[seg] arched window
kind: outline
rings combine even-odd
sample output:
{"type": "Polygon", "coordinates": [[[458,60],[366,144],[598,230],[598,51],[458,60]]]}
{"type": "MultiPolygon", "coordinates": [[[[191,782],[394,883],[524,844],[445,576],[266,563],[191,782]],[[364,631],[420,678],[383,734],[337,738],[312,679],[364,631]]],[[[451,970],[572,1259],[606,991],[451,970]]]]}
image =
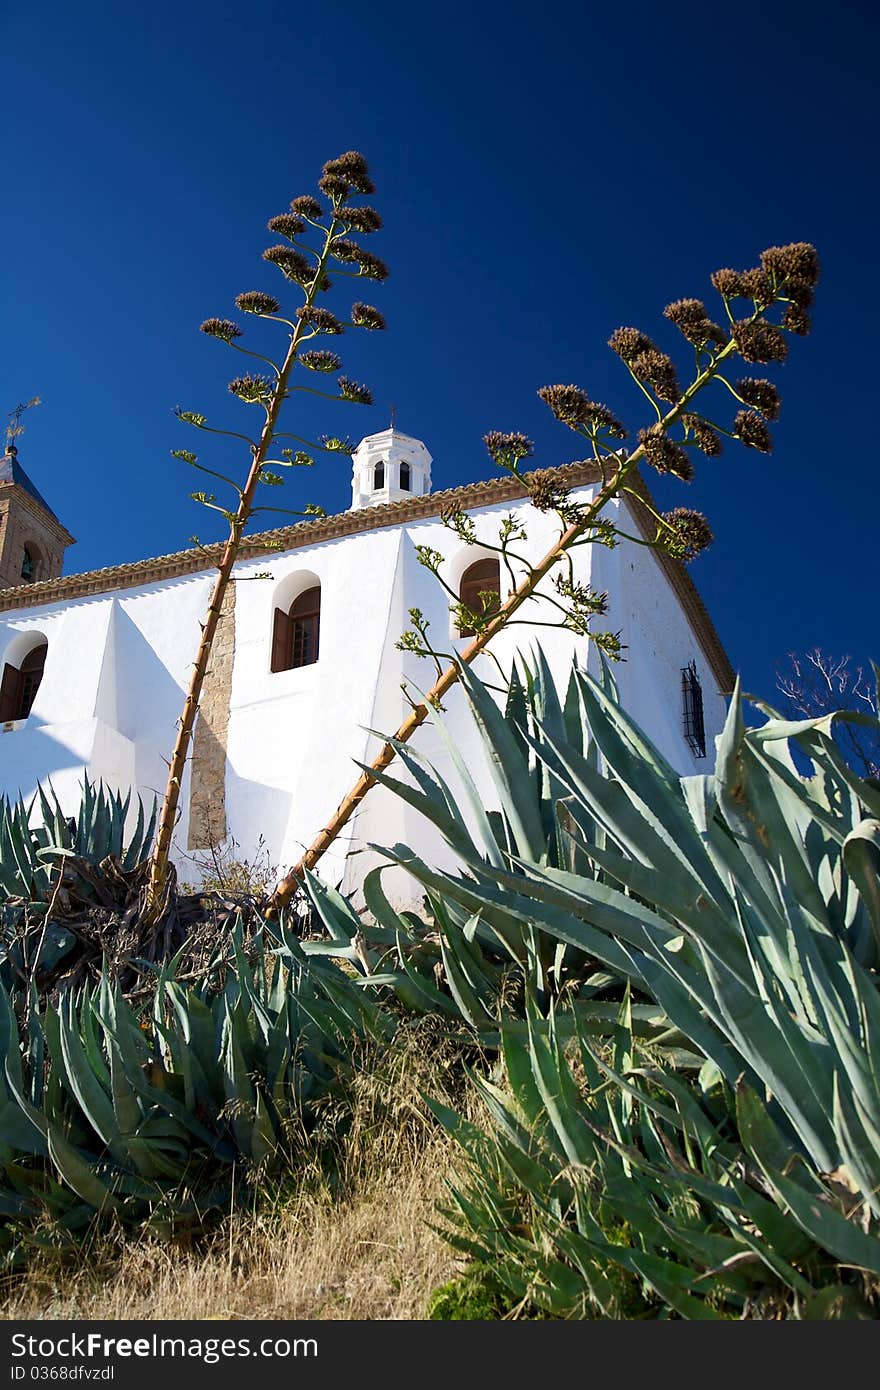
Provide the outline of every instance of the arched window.
{"type": "Polygon", "coordinates": [[[306,590],[297,597],[286,612],[278,607],[275,611],[274,619],[271,670],[275,672],[298,668],[317,662],[319,653],[321,585],[316,585],[306,590]]]}
{"type": "Polygon", "coordinates": [[[384,488],[385,484],[385,466],[384,461],[379,461],[374,466],[373,490],[380,490],[384,488]]]}
{"type": "Polygon", "coordinates": [[[400,466],[400,489],[404,491],[411,491],[411,474],[410,463],[403,461],[400,466]]]}
{"type": "MultiPolygon", "coordinates": [[[[500,572],[498,559],[488,558],[474,562],[465,570],[460,583],[459,595],[462,605],[475,614],[490,613],[496,612],[500,606],[500,572]]],[[[475,631],[473,627],[466,625],[459,629],[459,636],[473,636],[475,631]]]]}
{"type": "Polygon", "coordinates": [[[39,577],[39,559],[33,547],[25,546],[23,552],[22,562],[20,576],[22,580],[26,583],[34,581],[39,577]]]}
{"type": "Polygon", "coordinates": [[[24,657],[18,668],[9,663],[4,665],[0,687],[0,723],[28,718],[43,676],[48,647],[46,642],[41,642],[24,657]]]}

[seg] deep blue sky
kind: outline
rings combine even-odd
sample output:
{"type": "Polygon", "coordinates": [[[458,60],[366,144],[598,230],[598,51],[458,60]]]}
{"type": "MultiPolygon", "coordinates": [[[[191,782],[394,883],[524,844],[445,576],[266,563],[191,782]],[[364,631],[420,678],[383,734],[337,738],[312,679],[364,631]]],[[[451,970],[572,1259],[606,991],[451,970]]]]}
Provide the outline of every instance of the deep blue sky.
{"type": "MultiPolygon", "coordinates": [[[[437,489],[493,473],[480,440],[488,428],[521,429],[534,436],[544,466],[578,457],[577,444],[534,395],[543,383],[577,381],[636,427],[645,422],[638,394],[605,342],[618,323],[635,323],[677,353],[682,341],[660,314],[667,301],[687,294],[714,300],[707,275],[720,265],[751,266],[764,246],[803,238],[817,243],[824,267],[811,337],[793,340],[789,363],[777,374],[785,402],[771,458],[729,444],[722,459],[702,461],[694,484],[655,487],[663,503],[698,506],[708,513],[718,539],[691,569],[746,687],[771,695],[777,659],[814,645],[876,657],[877,373],[876,11],[871,3],[654,4],[430,4],[152,3],[148,6],[5,2],[0,9],[5,125],[12,138],[4,154],[2,412],[38,392],[45,403],[29,415],[20,458],[78,540],[67,570],[83,570],[182,548],[192,533],[216,534],[187,494],[200,483],[168,451],[205,443],[170,414],[176,404],[242,425],[255,417],[224,393],[245,361],[196,331],[202,317],[234,313],[233,297],[244,288],[287,289],[278,272],[261,261],[267,218],[313,187],[324,159],[355,146],[369,158],[386,229],[369,243],[393,269],[384,287],[365,282],[363,295],[386,312],[390,332],[339,339],[349,373],[373,387],[377,405],[301,409],[303,428],[360,436],[386,426],[392,400],[401,428],[427,441],[437,489]]],[[[329,511],[348,506],[349,462],[334,458],[301,480],[329,511]]]]}

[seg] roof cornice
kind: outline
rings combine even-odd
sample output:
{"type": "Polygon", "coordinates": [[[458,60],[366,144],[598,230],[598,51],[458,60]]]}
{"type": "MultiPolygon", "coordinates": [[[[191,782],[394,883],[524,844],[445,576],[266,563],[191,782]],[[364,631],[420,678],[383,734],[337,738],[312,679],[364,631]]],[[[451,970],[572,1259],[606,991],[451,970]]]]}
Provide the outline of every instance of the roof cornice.
{"type": "Polygon", "coordinates": [[[31,512],[40,522],[47,529],[66,547],[75,543],[75,539],[43,501],[27,488],[13,480],[0,480],[0,503],[14,498],[19,506],[23,505],[25,510],[31,512]]]}
{"type": "MultiPolygon", "coordinates": [[[[242,541],[238,559],[243,561],[269,554],[304,548],[328,541],[438,516],[446,510],[470,510],[518,499],[528,495],[522,483],[508,475],[422,496],[344,512],[250,535],[242,541]]],[[[38,607],[160,582],[209,570],[222,558],[223,542],[166,555],[0,590],[0,613],[38,607]]],[[[732,691],[735,679],[733,668],[695,585],[684,565],[661,551],[654,551],[692,624],[721,691],[726,695],[732,691]]],[[[593,463],[567,464],[551,470],[567,488],[583,487],[599,480],[601,474],[593,463]]],[[[652,539],[655,532],[649,508],[635,499],[629,502],[644,538],[652,539]]],[[[635,486],[649,504],[648,488],[639,474],[635,486]]]]}

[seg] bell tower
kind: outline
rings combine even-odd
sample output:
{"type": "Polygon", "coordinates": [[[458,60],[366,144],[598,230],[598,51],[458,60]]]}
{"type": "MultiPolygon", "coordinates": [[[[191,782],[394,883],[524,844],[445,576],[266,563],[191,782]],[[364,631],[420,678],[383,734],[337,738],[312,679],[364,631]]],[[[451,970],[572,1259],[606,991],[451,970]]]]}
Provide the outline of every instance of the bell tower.
{"type": "Polygon", "coordinates": [[[422,441],[404,434],[392,425],[388,430],[363,438],[353,453],[352,510],[427,495],[431,488],[431,456],[422,441]]]}
{"type": "Polygon", "coordinates": [[[65,549],[75,541],[33,484],[18,459],[18,452],[14,435],[8,442],[0,461],[0,588],[7,588],[59,577],[62,571],[65,549]]]}

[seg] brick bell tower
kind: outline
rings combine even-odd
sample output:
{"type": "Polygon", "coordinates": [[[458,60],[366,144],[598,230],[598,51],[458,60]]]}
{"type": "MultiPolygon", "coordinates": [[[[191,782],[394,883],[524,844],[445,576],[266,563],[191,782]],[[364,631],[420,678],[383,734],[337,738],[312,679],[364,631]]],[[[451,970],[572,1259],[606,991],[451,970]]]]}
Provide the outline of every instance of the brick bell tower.
{"type": "Polygon", "coordinates": [[[65,549],[74,543],[74,539],[33,484],[19,461],[16,443],[13,436],[8,442],[0,461],[0,589],[23,585],[61,576],[65,549]]]}

